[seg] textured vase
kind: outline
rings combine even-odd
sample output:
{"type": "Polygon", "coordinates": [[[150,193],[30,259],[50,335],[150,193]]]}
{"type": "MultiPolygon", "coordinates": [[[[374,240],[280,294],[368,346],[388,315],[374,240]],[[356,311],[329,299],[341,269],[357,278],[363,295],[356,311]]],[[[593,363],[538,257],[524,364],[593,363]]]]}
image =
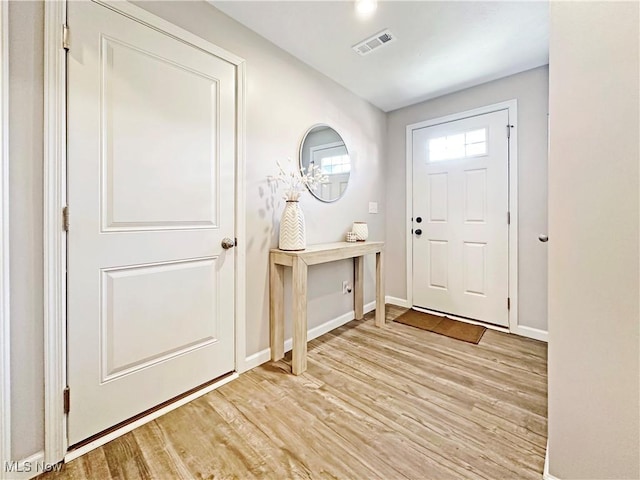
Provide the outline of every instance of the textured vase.
{"type": "Polygon", "coordinates": [[[305,222],[303,214],[298,201],[287,200],[285,208],[283,212],[280,224],[279,241],[279,249],[290,251],[303,250],[306,248],[306,239],[305,222]]]}
{"type": "Polygon", "coordinates": [[[368,236],[368,227],[366,222],[354,222],[353,225],[352,230],[356,235],[357,242],[358,241],[363,241],[367,240],[368,236]]]}

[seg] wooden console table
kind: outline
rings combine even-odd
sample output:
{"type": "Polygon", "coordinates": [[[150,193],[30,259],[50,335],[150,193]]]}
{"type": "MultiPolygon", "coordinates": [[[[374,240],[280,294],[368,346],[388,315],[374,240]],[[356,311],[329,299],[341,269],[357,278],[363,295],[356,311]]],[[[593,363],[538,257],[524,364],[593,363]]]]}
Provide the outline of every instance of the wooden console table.
{"type": "Polygon", "coordinates": [[[354,258],[354,307],[356,319],[362,319],[364,312],[364,255],[376,253],[376,302],[375,325],[381,328],[385,323],[384,264],[383,258],[384,242],[367,242],[352,243],[342,242],[324,244],[310,245],[303,251],[285,251],[273,248],[270,252],[270,336],[271,360],[276,361],[284,357],[284,266],[292,267],[292,309],[293,325],[292,372],[297,376],[307,369],[307,274],[308,266],[351,258],[354,258]]]}

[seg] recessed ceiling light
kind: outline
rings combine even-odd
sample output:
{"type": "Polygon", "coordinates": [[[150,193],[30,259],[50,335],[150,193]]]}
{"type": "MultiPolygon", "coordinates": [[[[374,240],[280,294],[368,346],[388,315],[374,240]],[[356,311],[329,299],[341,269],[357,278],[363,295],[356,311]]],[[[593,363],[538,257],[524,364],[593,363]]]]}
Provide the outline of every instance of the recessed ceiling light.
{"type": "Polygon", "coordinates": [[[364,18],[370,17],[374,13],[377,8],[377,0],[356,0],[355,5],[356,11],[359,17],[364,18]]]}

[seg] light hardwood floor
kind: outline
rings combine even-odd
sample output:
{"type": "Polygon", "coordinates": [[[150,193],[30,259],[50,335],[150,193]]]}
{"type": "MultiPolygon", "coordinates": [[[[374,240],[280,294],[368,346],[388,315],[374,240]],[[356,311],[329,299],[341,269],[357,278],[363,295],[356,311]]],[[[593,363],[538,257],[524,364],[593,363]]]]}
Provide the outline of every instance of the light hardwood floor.
{"type": "MultiPolygon", "coordinates": [[[[488,330],[477,346],[393,322],[383,329],[375,328],[371,313],[362,321],[354,321],[309,343],[308,371],[297,377],[290,374],[290,355],[276,363],[268,363],[244,374],[240,378],[73,461],[59,472],[46,474],[40,479],[215,479],[222,478],[461,479],[541,479],[547,430],[547,406],[546,343],[488,330]]],[[[387,305],[387,322],[405,310],[387,305]]]]}

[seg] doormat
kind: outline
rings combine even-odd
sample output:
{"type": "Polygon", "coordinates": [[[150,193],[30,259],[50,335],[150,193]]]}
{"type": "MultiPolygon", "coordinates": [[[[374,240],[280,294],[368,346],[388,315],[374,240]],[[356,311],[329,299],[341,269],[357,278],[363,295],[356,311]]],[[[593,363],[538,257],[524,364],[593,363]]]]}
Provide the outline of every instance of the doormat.
{"type": "Polygon", "coordinates": [[[394,320],[396,322],[408,325],[469,343],[478,344],[487,328],[481,326],[470,324],[444,317],[433,315],[412,310],[409,310],[394,320]]]}

